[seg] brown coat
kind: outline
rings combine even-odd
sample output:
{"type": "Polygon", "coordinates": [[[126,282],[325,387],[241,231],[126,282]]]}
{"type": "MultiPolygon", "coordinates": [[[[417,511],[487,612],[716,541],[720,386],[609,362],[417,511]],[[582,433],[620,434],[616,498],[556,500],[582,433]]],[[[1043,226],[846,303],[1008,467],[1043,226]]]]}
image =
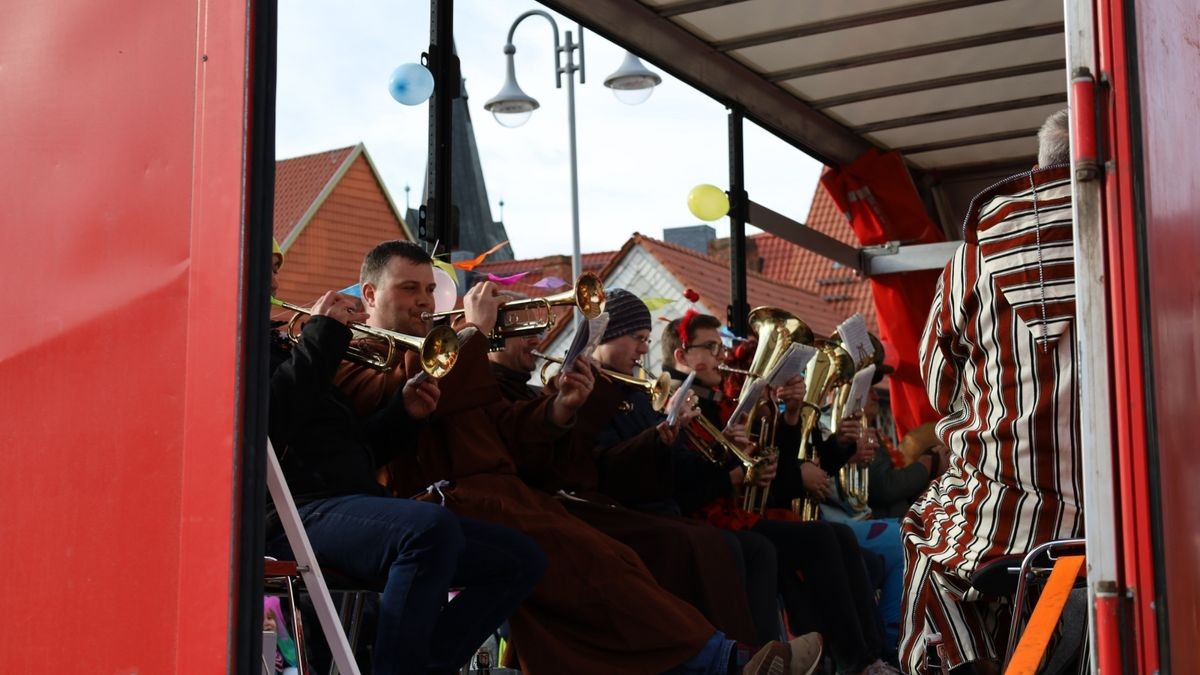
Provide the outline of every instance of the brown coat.
{"type": "MultiPolygon", "coordinates": [[[[573,433],[559,440],[550,452],[520,469],[528,484],[551,493],[562,491],[570,494],[559,498],[567,511],[600,531],[632,548],[639,556],[661,586],[699,609],[714,625],[732,638],[749,643],[757,642],[753,621],[738,569],[731,555],[730,545],[739,546],[735,541],[727,542],[721,531],[697,520],[641,512],[626,508],[599,490],[601,473],[592,454],[593,436],[591,428],[602,424],[602,410],[615,408],[590,402],[581,411],[573,433]]],[[[545,395],[526,385],[527,375],[493,363],[492,369],[506,397],[513,401],[536,401],[545,395]]],[[[600,380],[601,398],[607,394],[606,383],[600,380]]]]}
{"type": "MultiPolygon", "coordinates": [[[[696,609],[660,588],[634,551],[570,515],[555,498],[527,487],[517,475],[517,463],[531,459],[525,448],[544,451],[563,431],[548,422],[549,399],[513,405],[504,399],[487,366],[485,339],[465,339],[453,373],[442,380],[438,409],[419,433],[415,452],[397,459],[390,468],[393,492],[411,496],[437,480],[453,481],[447,505],[458,514],[515,528],[537,540],[550,561],[543,581],[510,619],[523,670],[529,673],[660,673],[695,656],[715,631],[696,609]]],[[[407,376],[400,369],[384,375],[352,364],[344,364],[337,381],[361,412],[378,408],[396,391],[407,376]]]]}

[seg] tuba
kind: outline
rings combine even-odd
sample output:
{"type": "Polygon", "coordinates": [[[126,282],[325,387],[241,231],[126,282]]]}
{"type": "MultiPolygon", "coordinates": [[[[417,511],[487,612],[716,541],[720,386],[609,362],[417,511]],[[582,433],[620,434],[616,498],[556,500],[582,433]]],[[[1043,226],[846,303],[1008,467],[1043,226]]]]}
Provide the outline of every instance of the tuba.
{"type": "MultiPolygon", "coordinates": [[[[594,273],[582,273],[573,288],[556,294],[538,298],[525,298],[508,301],[498,306],[497,324],[489,336],[494,341],[515,337],[534,335],[553,328],[557,320],[552,308],[560,306],[576,306],[587,319],[594,319],[604,311],[605,295],[603,284],[594,273]],[[539,320],[521,321],[517,312],[544,309],[544,317],[539,320]]],[[[422,314],[422,318],[429,320],[456,318],[464,314],[463,308],[443,312],[422,314]]]]}
{"type": "MultiPolygon", "coordinates": [[[[839,470],[839,486],[848,506],[856,512],[868,510],[869,486],[869,466],[859,464],[851,465],[847,464],[839,470]]],[[[833,398],[831,409],[831,423],[837,425],[842,420],[855,414],[860,415],[861,431],[858,444],[870,442],[872,426],[870,419],[864,410],[846,411],[852,383],[852,378],[839,384],[833,398]]],[[[885,354],[880,341],[874,334],[869,334],[875,352],[870,356],[861,356],[855,363],[856,372],[870,365],[880,368],[885,354]]],[[[831,337],[831,342],[837,339],[831,337]]]]}
{"type": "MultiPolygon", "coordinates": [[[[853,360],[837,340],[831,339],[823,344],[806,368],[805,378],[806,392],[801,414],[801,438],[797,457],[801,462],[808,461],[819,465],[819,455],[811,445],[811,436],[820,418],[822,404],[841,384],[852,381],[855,370],[853,360]]],[[[792,509],[804,521],[816,520],[819,516],[819,504],[809,496],[793,499],[792,509]]]]}
{"type": "MultiPolygon", "coordinates": [[[[456,332],[447,326],[436,326],[423,338],[353,322],[348,326],[354,335],[385,347],[381,353],[352,344],[346,350],[345,359],[382,372],[390,371],[399,363],[403,349],[418,352],[421,368],[431,377],[440,378],[448,374],[454,366],[458,356],[459,342],[456,332]]],[[[284,335],[292,343],[298,342],[301,327],[300,318],[312,315],[311,309],[298,306],[272,297],[271,304],[293,312],[284,335]]]]}
{"type": "MultiPolygon", "coordinates": [[[[748,395],[750,383],[767,375],[777,366],[793,341],[812,345],[814,333],[802,320],[781,309],[770,307],[760,307],[753,310],[748,317],[749,326],[757,338],[757,347],[749,369],[742,371],[722,366],[722,370],[745,375],[738,404],[748,395]]],[[[779,451],[775,439],[780,415],[778,402],[770,392],[766,392],[759,401],[754,404],[747,418],[746,425],[750,437],[759,451],[759,462],[770,460],[777,456],[779,451]]],[[[748,468],[742,500],[744,509],[752,512],[765,513],[770,487],[760,488],[753,484],[748,468]]]]}

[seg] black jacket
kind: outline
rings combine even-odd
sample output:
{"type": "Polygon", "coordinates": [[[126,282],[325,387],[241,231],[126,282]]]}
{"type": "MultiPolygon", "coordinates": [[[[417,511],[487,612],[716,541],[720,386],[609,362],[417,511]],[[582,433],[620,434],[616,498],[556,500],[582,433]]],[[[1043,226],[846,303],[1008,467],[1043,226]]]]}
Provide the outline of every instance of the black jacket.
{"type": "MultiPolygon", "coordinates": [[[[338,321],[317,315],[305,324],[295,346],[273,341],[271,356],[271,383],[269,413],[269,436],[297,506],[319,499],[350,494],[386,495],[385,489],[376,481],[376,471],[399,451],[410,447],[419,423],[407,416],[401,395],[393,397],[389,405],[365,421],[357,418],[349,401],[332,383],[351,338],[351,331],[338,321]]],[[[278,522],[273,504],[267,503],[268,537],[278,522]]]]}

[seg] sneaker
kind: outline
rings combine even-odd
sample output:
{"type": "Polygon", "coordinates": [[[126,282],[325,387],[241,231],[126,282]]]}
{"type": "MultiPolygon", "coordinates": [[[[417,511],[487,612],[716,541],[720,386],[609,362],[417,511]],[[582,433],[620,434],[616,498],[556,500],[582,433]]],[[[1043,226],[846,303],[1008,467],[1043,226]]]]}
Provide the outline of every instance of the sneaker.
{"type": "Polygon", "coordinates": [[[760,649],[745,666],[741,671],[741,675],[789,675],[790,650],[788,646],[778,641],[772,641],[760,649]]]}
{"type": "Polygon", "coordinates": [[[789,675],[811,675],[820,666],[823,649],[823,642],[821,636],[818,632],[812,632],[790,640],[788,644],[790,651],[790,664],[789,675]]]}
{"type": "Polygon", "coordinates": [[[902,671],[881,660],[877,660],[862,671],[862,675],[903,675],[902,671]]]}

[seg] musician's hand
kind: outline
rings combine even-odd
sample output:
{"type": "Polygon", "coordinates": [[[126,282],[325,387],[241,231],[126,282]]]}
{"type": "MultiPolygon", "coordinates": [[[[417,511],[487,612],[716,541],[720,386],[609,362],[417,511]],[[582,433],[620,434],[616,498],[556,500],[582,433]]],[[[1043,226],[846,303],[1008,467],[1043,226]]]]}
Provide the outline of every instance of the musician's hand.
{"type": "Polygon", "coordinates": [[[733,469],[729,472],[731,485],[737,487],[743,484],[745,480],[745,473],[744,468],[739,466],[733,469]]]}
{"type": "Polygon", "coordinates": [[[803,406],[806,389],[803,377],[796,374],[781,386],[776,389],[775,397],[785,403],[785,415],[784,420],[787,425],[794,426],[799,423],[801,410],[803,406]]]}
{"type": "Polygon", "coordinates": [[[313,316],[326,316],[344,324],[351,322],[361,322],[368,318],[362,307],[360,299],[333,291],[327,291],[313,306],[311,311],[313,316]]]}
{"type": "Polygon", "coordinates": [[[553,402],[551,414],[553,421],[560,426],[565,426],[569,424],[575,413],[586,401],[594,387],[594,376],[591,364],[584,359],[576,359],[569,371],[560,373],[555,378],[555,387],[557,391],[553,402]]]}
{"type": "Polygon", "coordinates": [[[842,420],[839,424],[836,436],[836,440],[838,444],[843,446],[856,443],[862,431],[862,423],[857,417],[850,417],[842,420]]]}
{"type": "Polygon", "coordinates": [[[858,464],[867,465],[874,461],[879,443],[878,435],[876,430],[870,429],[865,436],[860,436],[855,454],[847,462],[851,464],[858,464]]]}
{"type": "Polygon", "coordinates": [[[464,295],[464,321],[468,324],[472,324],[485,334],[491,333],[497,324],[497,307],[509,298],[501,293],[497,283],[486,281],[475,285],[464,295]]]}
{"type": "Polygon", "coordinates": [[[682,404],[680,411],[681,414],[686,411],[696,407],[698,404],[698,399],[694,391],[689,388],[685,393],[683,389],[677,389],[669,398],[664,410],[670,410],[675,404],[677,399],[681,396],[685,396],[686,400],[682,404]]]}
{"type": "Polygon", "coordinates": [[[404,399],[404,407],[409,416],[418,420],[426,418],[435,411],[440,395],[440,390],[437,379],[431,378],[426,378],[421,382],[417,383],[418,377],[408,379],[402,390],[402,395],[404,399]]]}
{"type": "Polygon", "coordinates": [[[768,487],[778,474],[778,463],[777,456],[760,464],[756,472],[757,478],[755,485],[761,488],[768,487]]]}
{"type": "Polygon", "coordinates": [[[801,469],[802,483],[807,493],[820,501],[827,499],[832,493],[832,485],[828,474],[818,466],[810,462],[802,462],[801,469]]]}
{"type": "Polygon", "coordinates": [[[752,451],[753,443],[749,436],[747,428],[744,424],[732,424],[725,429],[724,433],[728,439],[734,443],[740,448],[747,451],[752,451]]]}
{"type": "Polygon", "coordinates": [[[670,425],[664,420],[655,427],[661,442],[666,446],[673,446],[677,438],[679,430],[677,426],[670,425]]]}

